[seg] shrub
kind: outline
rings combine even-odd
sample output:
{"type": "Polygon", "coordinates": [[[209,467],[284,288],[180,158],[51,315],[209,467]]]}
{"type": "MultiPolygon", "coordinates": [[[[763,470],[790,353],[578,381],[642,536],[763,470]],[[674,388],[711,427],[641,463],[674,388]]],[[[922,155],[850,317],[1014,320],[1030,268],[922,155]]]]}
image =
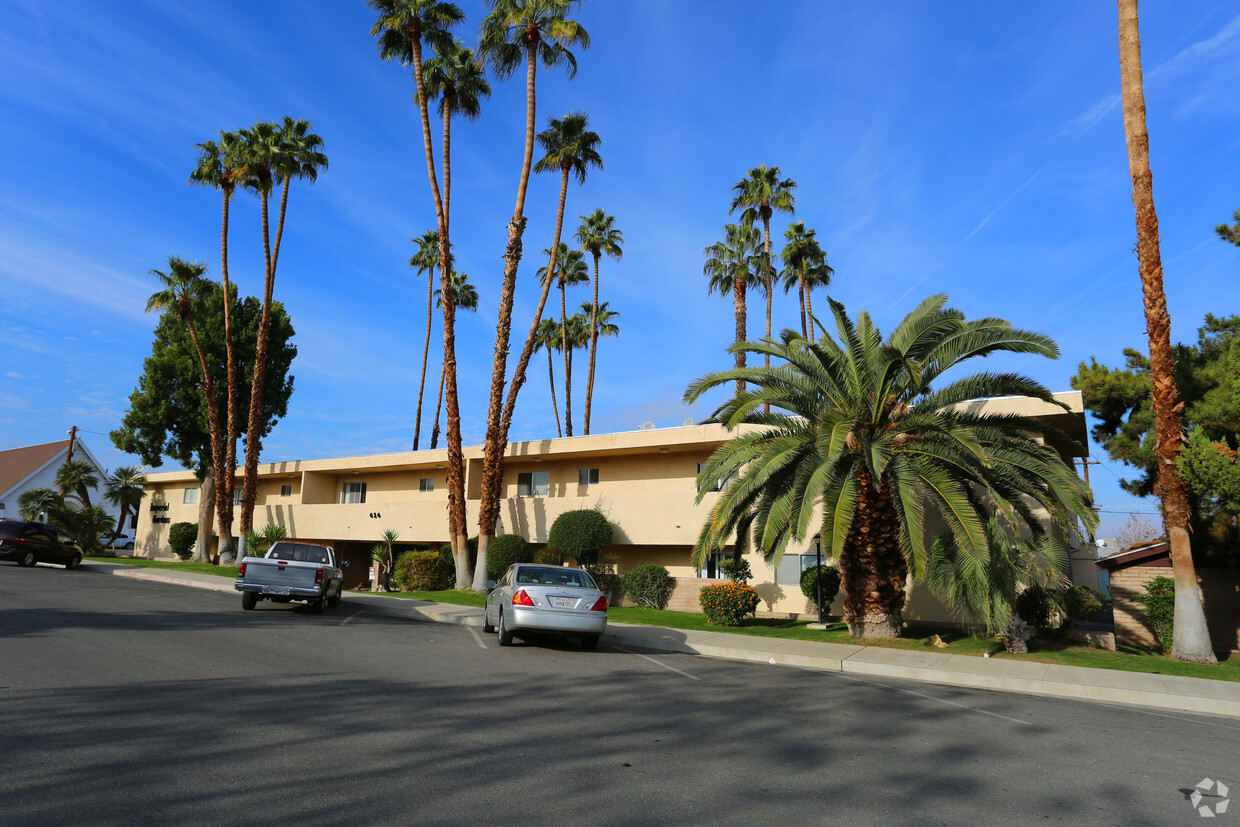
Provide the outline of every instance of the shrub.
{"type": "Polygon", "coordinates": [[[743,558],[737,559],[733,558],[722,561],[719,565],[719,568],[724,575],[733,582],[740,583],[748,583],[752,576],[752,571],[749,562],[743,558]]]}
{"type": "Polygon", "coordinates": [[[583,567],[595,581],[599,588],[607,597],[609,603],[616,603],[623,594],[621,577],[618,573],[618,565],[619,559],[617,555],[600,555],[597,563],[583,567]]]}
{"type": "Polygon", "coordinates": [[[759,597],[756,589],[744,583],[730,582],[728,583],[703,587],[700,596],[700,604],[710,624],[722,626],[739,626],[745,617],[755,613],[759,602],[759,597]]]}
{"type": "Polygon", "coordinates": [[[675,585],[667,569],[657,564],[643,564],[623,575],[621,579],[624,594],[634,602],[647,607],[661,610],[665,608],[675,585]]]}
{"type": "Polygon", "coordinates": [[[1016,598],[1016,609],[1019,616],[1027,625],[1040,629],[1048,629],[1051,625],[1051,615],[1058,607],[1057,593],[1041,586],[1032,586],[1024,589],[1016,598]]]}
{"type": "Polygon", "coordinates": [[[563,551],[557,547],[549,545],[539,549],[535,556],[535,562],[544,565],[564,565],[565,555],[563,551]]]}
{"type": "Polygon", "coordinates": [[[1108,603],[1104,595],[1100,592],[1081,585],[1077,585],[1068,588],[1063,595],[1064,611],[1069,621],[1085,620],[1095,613],[1106,607],[1108,603]]]}
{"type": "Polygon", "coordinates": [[[454,573],[449,557],[447,561],[439,551],[414,550],[402,553],[396,560],[392,577],[400,591],[433,591],[443,589],[451,579],[454,573]]]}
{"type": "Polygon", "coordinates": [[[816,604],[819,580],[821,583],[822,604],[820,608],[824,614],[828,612],[839,591],[841,580],[840,570],[833,566],[822,565],[812,567],[803,572],[800,583],[801,591],[805,596],[816,604]]]}
{"type": "Polygon", "coordinates": [[[596,562],[598,553],[612,544],[613,533],[612,526],[603,514],[593,509],[584,509],[565,512],[554,521],[548,533],[548,545],[557,547],[563,551],[566,556],[575,558],[579,565],[586,566],[596,562]]]}
{"type": "Polygon", "coordinates": [[[198,532],[198,527],[195,523],[187,522],[176,522],[169,528],[168,541],[172,550],[181,560],[188,560],[192,555],[198,532]]]}
{"type": "Polygon", "coordinates": [[[502,534],[493,538],[488,545],[486,562],[489,578],[495,580],[502,576],[513,563],[533,563],[535,551],[525,538],[517,534],[502,534]]]}
{"type": "MultiPolygon", "coordinates": [[[[443,558],[450,574],[448,576],[448,588],[455,587],[455,562],[451,551],[451,547],[450,543],[445,543],[439,549],[439,553],[443,558]]],[[[467,552],[469,560],[469,567],[472,572],[476,565],[477,549],[478,539],[475,537],[467,539],[467,552]]]]}
{"type": "Polygon", "coordinates": [[[1145,590],[1142,594],[1136,596],[1136,600],[1146,606],[1141,618],[1151,630],[1158,645],[1165,654],[1172,650],[1175,592],[1174,580],[1167,577],[1156,577],[1147,583],[1145,590]]]}

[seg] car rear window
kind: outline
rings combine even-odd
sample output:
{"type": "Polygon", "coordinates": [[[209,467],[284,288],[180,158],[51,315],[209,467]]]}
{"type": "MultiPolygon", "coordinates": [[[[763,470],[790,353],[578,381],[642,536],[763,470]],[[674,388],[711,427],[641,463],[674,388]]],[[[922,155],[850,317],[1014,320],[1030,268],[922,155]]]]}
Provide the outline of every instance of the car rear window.
{"type": "Polygon", "coordinates": [[[531,568],[523,567],[518,570],[516,579],[518,584],[543,585],[556,585],[574,588],[581,588],[596,589],[595,585],[589,574],[582,570],[565,567],[539,567],[531,568]]]}
{"type": "Polygon", "coordinates": [[[19,537],[23,534],[24,525],[15,523],[0,523],[0,538],[11,539],[19,537]]]}

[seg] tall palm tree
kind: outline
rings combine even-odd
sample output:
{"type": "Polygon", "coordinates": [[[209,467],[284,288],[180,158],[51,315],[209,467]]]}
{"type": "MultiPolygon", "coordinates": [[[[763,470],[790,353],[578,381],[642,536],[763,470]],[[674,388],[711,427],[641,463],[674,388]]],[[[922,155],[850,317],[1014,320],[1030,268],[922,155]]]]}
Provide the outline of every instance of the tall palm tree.
{"type": "Polygon", "coordinates": [[[98,487],[100,481],[92,464],[84,460],[78,459],[69,459],[64,462],[55,475],[55,482],[62,498],[71,498],[77,500],[83,507],[88,509],[92,507],[89,491],[98,487]]]}
{"type": "Polygon", "coordinates": [[[545,348],[547,355],[549,386],[553,411],[555,418],[557,430],[557,437],[563,437],[563,432],[559,415],[554,382],[554,370],[551,351],[561,349],[563,339],[560,323],[552,319],[543,319],[540,323],[535,347],[535,351],[545,348]]]}
{"type": "MultiPolygon", "coordinates": [[[[789,178],[780,180],[780,168],[761,165],[749,170],[747,177],[738,182],[733,188],[734,195],[729,214],[741,210],[741,222],[752,227],[760,219],[763,225],[764,253],[764,272],[763,281],[766,293],[766,337],[770,339],[773,293],[771,266],[770,220],[774,211],[794,214],[796,182],[789,178]]],[[[764,364],[769,366],[769,356],[764,356],[764,364]]]]}
{"type": "Polygon", "coordinates": [[[450,282],[452,268],[449,218],[436,173],[429,119],[428,100],[422,56],[424,44],[445,45],[451,41],[449,29],[463,18],[461,10],[454,4],[437,0],[367,0],[377,17],[370,34],[377,37],[380,56],[412,68],[417,93],[415,97],[420,117],[429,184],[436,215],[440,258],[439,267],[441,286],[446,298],[442,301],[444,382],[447,393],[447,463],[448,527],[456,568],[456,586],[466,588],[470,580],[467,541],[464,478],[464,464],[457,383],[455,340],[455,307],[450,282]]]}
{"type": "MultiPolygon", "coordinates": [[[[543,251],[550,261],[555,261],[555,282],[558,286],[561,297],[561,319],[559,328],[562,338],[560,349],[564,354],[565,368],[565,434],[572,437],[571,412],[571,377],[568,367],[570,356],[568,336],[566,294],[567,286],[583,283],[589,279],[588,269],[581,251],[571,249],[561,241],[556,255],[552,257],[550,248],[543,251]]],[[[540,283],[545,285],[551,265],[541,268],[537,272],[540,283]]]]}
{"type": "Polygon", "coordinates": [[[576,313],[566,318],[562,326],[567,330],[562,333],[563,341],[567,343],[568,351],[565,378],[566,390],[570,386],[575,352],[588,346],[589,338],[589,315],[582,313],[576,313]]]}
{"type": "Polygon", "coordinates": [[[438,233],[434,230],[428,230],[420,236],[411,240],[417,247],[408,264],[419,274],[428,273],[427,308],[427,318],[423,357],[415,419],[415,430],[412,450],[417,451],[419,447],[422,405],[430,343],[433,313],[432,305],[434,292],[434,272],[439,259],[438,250],[438,233]]]}
{"type": "MultiPolygon", "coordinates": [[[[585,340],[578,346],[582,348],[590,347],[591,370],[593,366],[594,350],[593,344],[597,342],[597,338],[611,338],[619,335],[619,326],[617,322],[620,314],[609,309],[609,301],[598,304],[591,302],[582,302],[580,314],[574,314],[586,320],[585,340]]],[[[570,339],[574,328],[570,325],[570,339]]]]}
{"type": "Polygon", "coordinates": [[[125,522],[131,509],[136,512],[145,494],[143,487],[147,481],[145,474],[135,467],[126,466],[116,468],[106,481],[104,493],[105,499],[121,508],[115,533],[119,534],[124,530],[125,522]]]}
{"type": "Polygon", "coordinates": [[[614,226],[615,216],[608,215],[600,208],[587,215],[578,216],[583,220],[574,237],[583,250],[589,251],[593,258],[593,301],[590,315],[591,323],[589,368],[584,410],[584,434],[589,436],[596,361],[597,340],[599,335],[597,314],[599,290],[599,264],[602,256],[606,255],[618,261],[622,259],[623,233],[614,226]]]}
{"type": "MultiPolygon", "coordinates": [[[[735,346],[747,341],[747,292],[749,288],[764,289],[761,273],[762,259],[760,253],[761,237],[754,226],[730,224],[723,228],[723,240],[704,248],[703,274],[708,278],[708,295],[717,291],[722,295],[732,294],[735,318],[735,346]]],[[[746,355],[743,349],[734,346],[735,369],[743,369],[746,365],[746,355]]],[[[744,392],[744,379],[737,378],[736,393],[744,392]]]]}
{"type": "Polygon", "coordinates": [[[215,488],[215,502],[222,553],[232,550],[232,530],[234,514],[234,489],[236,460],[238,379],[237,374],[237,361],[233,348],[231,311],[232,304],[228,262],[228,249],[230,202],[238,184],[243,183],[238,167],[243,164],[244,146],[240,134],[221,131],[219,144],[209,141],[198,144],[201,154],[190,176],[190,183],[219,190],[223,196],[221,242],[221,282],[224,300],[223,309],[226,367],[225,373],[226,387],[225,457],[223,467],[230,470],[215,488]]]}
{"type": "MultiPolygon", "coordinates": [[[[450,278],[452,296],[450,300],[455,308],[472,312],[476,312],[479,305],[479,298],[476,288],[470,283],[468,274],[453,271],[450,278]]],[[[439,416],[444,397],[446,368],[441,373],[441,377],[432,432],[431,449],[437,448],[439,435],[439,416]]],[[[437,307],[442,308],[441,290],[437,289],[435,293],[437,307]]]]}
{"type": "Polygon", "coordinates": [[[839,303],[831,299],[838,339],[825,334],[815,343],[787,329],[779,341],[747,342],[734,347],[775,357],[779,365],[722,371],[699,378],[684,393],[688,403],[714,388],[743,377],[754,389],[728,399],[711,417],[731,430],[750,426],[714,453],[699,478],[699,497],[734,476],[712,507],[693,552],[694,564],[701,565],[711,551],[723,548],[742,518],[756,511],[754,543],[776,562],[790,541],[804,542],[819,529],[826,554],[839,558],[845,594],[845,621],[857,637],[895,637],[900,634],[907,573],[922,577],[926,563],[925,519],[932,513],[942,520],[969,566],[983,566],[988,552],[983,515],[997,511],[1010,523],[1036,536],[1046,531],[1034,509],[1041,509],[1062,531],[1075,532],[1077,518],[1090,528],[1097,524],[1088,488],[1047,441],[1072,441],[1037,419],[974,410],[965,403],[989,396],[1021,395],[1058,405],[1050,391],[1032,379],[1012,373],[980,373],[949,380],[944,374],[971,359],[995,353],[1027,353],[1056,358],[1059,349],[1051,339],[995,318],[967,320],[938,294],[923,301],[885,340],[865,311],[853,322],[839,303]]]}
{"type": "Polygon", "coordinates": [[[424,63],[424,81],[428,99],[439,99],[438,111],[443,123],[442,156],[443,178],[443,198],[445,222],[450,226],[451,174],[451,118],[459,114],[473,121],[479,116],[481,99],[490,96],[491,88],[485,73],[485,66],[472,50],[459,41],[435,44],[436,54],[424,63]]]}
{"type": "MultiPolygon", "coordinates": [[[[237,168],[250,189],[254,189],[260,196],[265,268],[264,291],[255,355],[247,430],[240,533],[244,537],[253,532],[253,514],[257,492],[257,468],[261,445],[263,399],[265,388],[265,375],[275,277],[291,181],[295,178],[316,181],[319,170],[327,168],[328,160],[321,150],[324,141],[311,131],[308,122],[285,117],[279,125],[259,121],[251,130],[240,130],[243,143],[237,168]],[[269,201],[272,190],[277,183],[282,187],[274,248],[270,242],[269,225],[269,201]]],[[[220,558],[223,564],[232,563],[236,552],[230,547],[221,549],[220,558]]],[[[224,481],[216,468],[217,484],[224,481]]]]}
{"type": "Polygon", "coordinates": [[[1157,216],[1153,199],[1140,48],[1137,0],[1118,0],[1119,40],[1123,116],[1136,220],[1137,252],[1149,341],[1157,464],[1155,492],[1159,498],[1170,549],[1175,585],[1175,619],[1172,656],[1181,660],[1216,664],[1192,560],[1189,532],[1190,509],[1186,487],[1175,464],[1183,437],[1174,375],[1175,361],[1170,339],[1170,321],[1163,284],[1157,216]]]}
{"type": "Polygon", "coordinates": [[[827,286],[834,271],[827,263],[826,257],[815,237],[817,231],[806,228],[803,221],[790,222],[784,235],[786,243],[780,255],[786,266],[782,274],[785,295],[795,286],[799,292],[799,297],[802,335],[809,338],[813,322],[811,290],[814,286],[827,286]]]}
{"type": "MultiPolygon", "coordinates": [[[[589,48],[589,35],[583,26],[567,17],[581,0],[489,0],[490,10],[479,28],[479,54],[487,60],[497,78],[507,78],[524,62],[526,69],[526,125],[524,151],[513,214],[508,227],[504,273],[501,288],[483,457],[482,497],[479,508],[479,557],[473,585],[481,588],[485,579],[485,549],[498,521],[506,436],[504,393],[517,271],[522,253],[522,238],[526,223],[524,204],[533,161],[536,119],[536,71],[539,64],[547,68],[566,65],[570,78],[576,75],[576,60],[571,47],[589,48]]],[[[523,379],[521,369],[514,373],[513,388],[523,379]]],[[[531,328],[536,334],[541,308],[531,328]]],[[[527,337],[528,349],[532,351],[532,337],[527,337]]],[[[515,404],[515,396],[510,389],[509,400],[515,404]]],[[[558,233],[552,248],[558,247],[558,233]]]]}

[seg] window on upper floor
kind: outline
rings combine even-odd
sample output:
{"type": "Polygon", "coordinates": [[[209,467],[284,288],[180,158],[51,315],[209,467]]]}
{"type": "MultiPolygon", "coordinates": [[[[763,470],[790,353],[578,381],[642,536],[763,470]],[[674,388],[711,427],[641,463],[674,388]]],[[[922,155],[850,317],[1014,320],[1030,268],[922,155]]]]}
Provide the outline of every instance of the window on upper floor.
{"type": "Polygon", "coordinates": [[[341,503],[347,504],[362,503],[366,503],[366,482],[348,482],[343,484],[341,499],[341,503]]]}
{"type": "Polygon", "coordinates": [[[599,483],[599,468],[589,468],[587,469],[579,469],[578,476],[578,485],[584,486],[589,485],[595,485],[599,483]]]}
{"type": "Polygon", "coordinates": [[[547,496],[549,492],[549,472],[541,471],[537,472],[518,472],[517,496],[547,496]]]}
{"type": "Polygon", "coordinates": [[[196,504],[198,501],[198,488],[195,487],[191,488],[185,488],[183,492],[183,504],[196,504]]]}
{"type": "Polygon", "coordinates": [[[419,478],[419,492],[434,492],[434,478],[419,478]]]}
{"type": "Polygon", "coordinates": [[[283,497],[290,497],[292,494],[292,485],[281,485],[280,496],[283,497]]]}
{"type": "MultiPolygon", "coordinates": [[[[711,486],[708,490],[713,491],[720,491],[727,487],[732,481],[736,479],[736,475],[734,474],[718,482],[711,486]]],[[[697,473],[700,475],[708,463],[697,463],[697,473]]]]}

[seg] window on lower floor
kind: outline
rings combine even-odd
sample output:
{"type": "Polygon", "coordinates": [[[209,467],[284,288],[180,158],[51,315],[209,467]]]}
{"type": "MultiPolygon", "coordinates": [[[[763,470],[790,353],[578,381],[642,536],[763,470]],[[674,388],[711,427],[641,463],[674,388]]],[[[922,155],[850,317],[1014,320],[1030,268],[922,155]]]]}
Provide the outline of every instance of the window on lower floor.
{"type": "Polygon", "coordinates": [[[599,468],[590,468],[588,469],[579,469],[579,474],[578,485],[584,486],[589,485],[594,485],[599,483],[599,468]]]}
{"type": "Polygon", "coordinates": [[[719,566],[719,564],[726,560],[731,559],[733,553],[720,551],[711,553],[705,561],[703,566],[697,571],[697,576],[701,578],[726,578],[719,566]]]}
{"type": "Polygon", "coordinates": [[[430,492],[434,491],[434,478],[420,478],[419,483],[419,492],[430,492]]]}
{"type": "Polygon", "coordinates": [[[549,492],[549,472],[541,471],[539,472],[524,472],[518,473],[518,496],[547,496],[549,492]]]}
{"type": "Polygon", "coordinates": [[[341,503],[347,504],[362,503],[366,503],[366,482],[348,482],[343,484],[341,503]]]}
{"type": "Polygon", "coordinates": [[[233,504],[236,508],[242,505],[243,495],[243,487],[234,487],[233,492],[233,504]]]}
{"type": "Polygon", "coordinates": [[[196,504],[198,501],[198,488],[185,488],[183,494],[183,504],[196,504]]]}
{"type": "MultiPolygon", "coordinates": [[[[815,554],[784,554],[778,566],[774,566],[774,579],[776,585],[799,587],[803,572],[815,566],[818,558],[815,554]]],[[[824,558],[824,566],[828,561],[824,558]]]]}

